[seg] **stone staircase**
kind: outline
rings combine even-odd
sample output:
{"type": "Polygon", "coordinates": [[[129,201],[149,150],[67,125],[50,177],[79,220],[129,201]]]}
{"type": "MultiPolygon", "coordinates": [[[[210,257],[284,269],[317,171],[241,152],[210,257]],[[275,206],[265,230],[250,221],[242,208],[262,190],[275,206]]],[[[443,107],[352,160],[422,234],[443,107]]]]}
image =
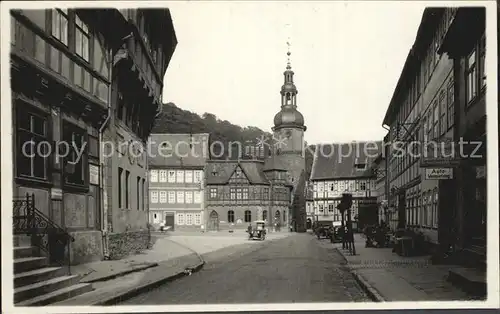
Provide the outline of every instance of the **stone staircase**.
{"type": "Polygon", "coordinates": [[[49,266],[47,257],[36,256],[37,248],[30,246],[14,246],[14,304],[17,306],[39,306],[46,305],[64,300],[93,290],[91,284],[85,283],[79,283],[80,276],[76,275],[68,275],[67,267],[57,267],[49,266]]]}

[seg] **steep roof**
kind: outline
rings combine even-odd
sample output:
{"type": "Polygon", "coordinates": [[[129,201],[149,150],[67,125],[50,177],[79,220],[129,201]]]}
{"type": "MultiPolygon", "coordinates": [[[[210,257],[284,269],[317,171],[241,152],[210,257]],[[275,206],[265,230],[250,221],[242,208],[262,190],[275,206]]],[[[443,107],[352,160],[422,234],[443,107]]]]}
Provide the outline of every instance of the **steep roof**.
{"type": "Polygon", "coordinates": [[[205,133],[195,134],[157,134],[151,134],[148,140],[149,154],[148,162],[150,168],[170,167],[175,168],[195,168],[200,169],[204,167],[209,157],[209,149],[208,145],[209,139],[209,134],[205,133]]]}
{"type": "Polygon", "coordinates": [[[237,166],[239,165],[251,184],[269,184],[269,183],[263,172],[263,164],[261,161],[253,160],[242,160],[238,161],[232,160],[210,160],[206,168],[205,175],[207,184],[226,184],[229,180],[236,169],[237,166]]]}
{"type": "Polygon", "coordinates": [[[322,144],[318,145],[315,151],[311,174],[311,180],[319,180],[349,178],[366,177],[366,169],[360,170],[355,168],[355,163],[365,163],[369,169],[371,163],[377,158],[383,148],[383,141],[372,141],[370,142],[358,142],[344,143],[322,144]]]}

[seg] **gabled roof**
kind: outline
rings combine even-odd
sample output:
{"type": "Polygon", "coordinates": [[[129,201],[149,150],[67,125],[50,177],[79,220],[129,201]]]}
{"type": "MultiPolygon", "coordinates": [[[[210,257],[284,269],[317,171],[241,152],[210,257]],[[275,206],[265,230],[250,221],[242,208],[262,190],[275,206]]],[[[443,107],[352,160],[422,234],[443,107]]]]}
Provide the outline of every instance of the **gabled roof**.
{"type": "Polygon", "coordinates": [[[149,154],[148,163],[150,168],[159,168],[163,167],[180,168],[192,168],[203,169],[209,157],[209,151],[208,147],[209,135],[208,133],[203,133],[199,134],[151,134],[148,140],[148,146],[150,150],[149,154]]]}
{"type": "Polygon", "coordinates": [[[251,184],[269,184],[269,183],[263,172],[263,162],[255,160],[242,160],[238,161],[232,160],[210,160],[206,168],[205,175],[207,184],[227,184],[238,166],[240,166],[244,174],[251,184]]]}
{"type": "Polygon", "coordinates": [[[372,141],[370,142],[358,142],[344,143],[322,144],[318,145],[315,151],[311,174],[311,180],[320,180],[363,177],[366,177],[366,169],[360,170],[355,168],[355,163],[366,163],[367,169],[377,157],[383,149],[383,141],[372,141]]]}

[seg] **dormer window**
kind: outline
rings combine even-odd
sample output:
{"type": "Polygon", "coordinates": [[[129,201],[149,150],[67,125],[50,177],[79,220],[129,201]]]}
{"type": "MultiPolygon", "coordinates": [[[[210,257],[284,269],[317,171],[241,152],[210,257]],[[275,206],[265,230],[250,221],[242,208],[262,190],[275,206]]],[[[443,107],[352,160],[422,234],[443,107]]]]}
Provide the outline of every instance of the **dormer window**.
{"type": "Polygon", "coordinates": [[[366,164],[362,163],[363,164],[355,164],[355,169],[358,170],[366,170],[366,164]]]}
{"type": "Polygon", "coordinates": [[[237,168],[235,174],[236,177],[241,177],[241,169],[239,168],[237,168]]]}
{"type": "Polygon", "coordinates": [[[363,160],[358,159],[360,158],[356,158],[354,166],[355,169],[359,171],[366,170],[367,167],[366,158],[363,160]]]}

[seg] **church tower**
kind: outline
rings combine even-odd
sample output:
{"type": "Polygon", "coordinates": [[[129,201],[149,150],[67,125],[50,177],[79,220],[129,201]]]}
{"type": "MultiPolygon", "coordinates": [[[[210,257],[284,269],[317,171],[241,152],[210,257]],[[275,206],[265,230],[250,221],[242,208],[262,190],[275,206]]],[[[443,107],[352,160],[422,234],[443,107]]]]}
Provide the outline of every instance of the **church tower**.
{"type": "MultiPolygon", "coordinates": [[[[304,220],[304,229],[305,227],[305,203],[303,210],[301,205],[297,204],[298,198],[302,199],[303,195],[297,195],[301,193],[298,189],[301,180],[305,180],[305,156],[304,133],[307,129],[304,123],[304,117],[297,109],[297,97],[298,91],[294,83],[294,73],[291,66],[290,57],[291,53],[289,48],[287,54],[288,58],[286,69],[284,72],[284,83],[281,88],[281,110],[274,116],[274,127],[272,128],[274,139],[274,153],[276,157],[280,159],[280,163],[287,169],[291,181],[293,185],[293,200],[295,208],[292,209],[292,216],[297,225],[296,230],[301,232],[302,226],[302,220],[304,220]],[[303,211],[304,217],[301,217],[303,211]]],[[[290,49],[290,44],[287,44],[290,49]]]]}

